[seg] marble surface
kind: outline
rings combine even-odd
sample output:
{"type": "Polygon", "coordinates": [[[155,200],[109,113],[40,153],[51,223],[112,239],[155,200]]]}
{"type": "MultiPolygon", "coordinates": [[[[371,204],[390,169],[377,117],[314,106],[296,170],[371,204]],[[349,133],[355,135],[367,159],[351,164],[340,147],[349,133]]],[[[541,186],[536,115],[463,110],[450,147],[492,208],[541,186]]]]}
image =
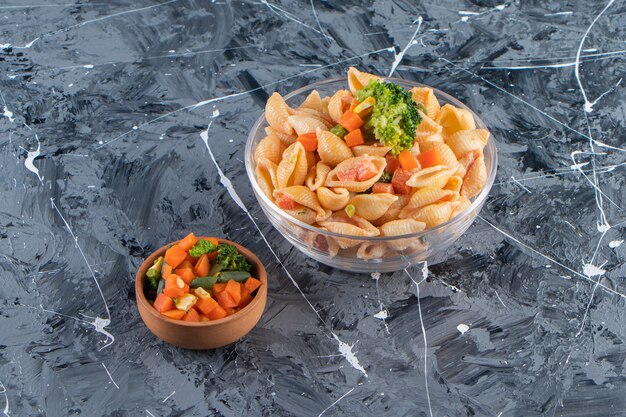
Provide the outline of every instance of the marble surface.
{"type": "Polygon", "coordinates": [[[7,416],[301,416],[626,416],[626,249],[624,233],[625,100],[626,6],[623,0],[593,2],[453,0],[431,1],[218,1],[198,0],[85,2],[4,0],[0,4],[0,169],[0,414],[7,416]],[[496,137],[500,161],[497,181],[479,218],[448,252],[448,260],[377,277],[339,272],[304,257],[273,230],[255,202],[242,161],[246,135],[272,91],[284,93],[312,82],[344,74],[349,66],[430,84],[459,98],[481,115],[496,137]],[[134,303],[133,276],[142,259],[154,249],[191,231],[237,240],[259,254],[270,275],[268,306],[258,326],[244,339],[220,350],[196,352],[177,349],[156,339],[142,324],[134,303]],[[258,229],[234,198],[238,198],[258,223],[258,229]]]}

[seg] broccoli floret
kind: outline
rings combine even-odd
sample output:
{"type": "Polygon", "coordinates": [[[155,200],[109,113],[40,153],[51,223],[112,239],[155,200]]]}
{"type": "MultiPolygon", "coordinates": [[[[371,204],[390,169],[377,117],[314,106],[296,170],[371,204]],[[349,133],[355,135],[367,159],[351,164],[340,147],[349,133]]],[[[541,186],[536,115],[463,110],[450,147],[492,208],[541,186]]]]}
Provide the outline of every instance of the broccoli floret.
{"type": "Polygon", "coordinates": [[[198,240],[194,246],[189,250],[189,255],[194,258],[198,258],[202,255],[208,253],[214,252],[218,248],[215,244],[210,241],[206,240],[198,240]]]}
{"type": "Polygon", "coordinates": [[[218,253],[215,264],[215,269],[219,270],[214,272],[225,271],[251,271],[251,265],[247,261],[245,257],[239,253],[237,249],[234,245],[226,244],[220,244],[218,247],[218,253]]]}
{"type": "Polygon", "coordinates": [[[383,172],[383,173],[377,182],[387,183],[391,183],[392,179],[392,174],[387,172],[383,172]]]}
{"type": "Polygon", "coordinates": [[[410,93],[402,87],[388,82],[382,82],[378,80],[371,80],[368,85],[357,93],[357,100],[362,101],[371,96],[376,100],[373,110],[365,125],[365,129],[373,133],[374,137],[384,145],[392,147],[391,153],[395,155],[412,147],[415,137],[415,131],[421,120],[418,111],[418,106],[412,98],[410,93]]]}

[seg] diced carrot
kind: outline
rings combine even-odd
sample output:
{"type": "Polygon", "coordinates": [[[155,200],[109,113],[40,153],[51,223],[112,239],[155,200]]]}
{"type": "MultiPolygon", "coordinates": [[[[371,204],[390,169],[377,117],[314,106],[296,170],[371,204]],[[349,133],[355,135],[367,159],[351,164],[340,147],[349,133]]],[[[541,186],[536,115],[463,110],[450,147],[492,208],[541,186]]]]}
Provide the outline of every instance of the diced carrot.
{"type": "Polygon", "coordinates": [[[165,262],[170,265],[174,268],[178,267],[185,259],[188,253],[178,245],[174,245],[167,250],[165,254],[165,262]]]}
{"type": "Polygon", "coordinates": [[[183,263],[188,262],[193,266],[195,266],[196,262],[197,262],[197,258],[190,257],[192,256],[188,254],[183,262],[183,263]]]}
{"type": "Polygon", "coordinates": [[[194,265],[189,259],[185,259],[182,263],[178,265],[176,269],[193,269],[194,265]]]}
{"type": "Polygon", "coordinates": [[[360,118],[357,114],[350,110],[344,112],[342,116],[339,118],[338,123],[350,132],[361,127],[364,123],[363,119],[360,118]]]}
{"type": "Polygon", "coordinates": [[[192,233],[186,236],[186,237],[179,241],[178,246],[182,248],[186,253],[190,249],[196,244],[197,240],[196,236],[192,233]]]}
{"type": "Polygon", "coordinates": [[[162,276],[165,280],[166,279],[173,273],[174,268],[170,265],[166,263],[164,263],[162,267],[162,276]]]}
{"type": "Polygon", "coordinates": [[[419,154],[417,157],[422,167],[422,168],[426,168],[438,165],[443,165],[444,163],[437,149],[433,148],[429,150],[419,154]]]}
{"type": "MultiPolygon", "coordinates": [[[[218,253],[216,249],[215,251],[208,254],[207,255],[209,261],[213,261],[217,256],[218,253]]],[[[210,238],[205,239],[211,242],[217,247],[219,244],[218,240],[215,238],[210,237],[210,238]]]]}
{"type": "Polygon", "coordinates": [[[156,310],[160,312],[164,312],[166,311],[173,310],[175,307],[172,298],[162,293],[158,294],[157,298],[155,300],[153,305],[156,310]]]}
{"type": "Polygon", "coordinates": [[[231,297],[235,303],[237,305],[238,305],[241,299],[241,284],[238,282],[233,280],[229,280],[226,285],[225,292],[228,292],[231,297]]]}
{"type": "Polygon", "coordinates": [[[411,187],[406,185],[406,181],[410,178],[412,174],[410,171],[402,169],[403,168],[398,168],[394,173],[392,179],[392,184],[396,194],[409,194],[411,190],[411,187]]]}
{"type": "Polygon", "coordinates": [[[175,309],[176,310],[171,310],[163,312],[161,314],[171,319],[177,320],[181,320],[185,315],[186,314],[184,311],[175,309]]]}
{"type": "Polygon", "coordinates": [[[385,193],[394,194],[394,188],[392,184],[390,183],[382,183],[378,182],[373,185],[372,189],[372,193],[385,193]]]}
{"type": "Polygon", "coordinates": [[[162,293],[172,298],[176,298],[185,293],[189,292],[189,287],[182,279],[182,278],[175,274],[171,274],[165,281],[165,286],[162,293]]]}
{"type": "Polygon", "coordinates": [[[417,160],[409,150],[404,150],[398,155],[398,159],[401,166],[404,170],[412,171],[416,169],[420,166],[417,160]]]}
{"type": "Polygon", "coordinates": [[[293,210],[297,208],[298,207],[298,203],[297,203],[292,199],[282,194],[279,194],[276,198],[276,203],[278,207],[284,210],[293,210]]]}
{"type": "Polygon", "coordinates": [[[237,306],[237,304],[233,299],[228,291],[222,291],[216,297],[219,304],[223,309],[233,308],[237,306]]]}
{"type": "Polygon", "coordinates": [[[249,278],[248,278],[244,284],[244,285],[248,290],[251,294],[259,287],[261,286],[261,281],[255,278],[251,277],[249,278]]]}
{"type": "Polygon", "coordinates": [[[296,140],[302,144],[305,150],[306,151],[313,152],[317,150],[317,140],[316,133],[314,132],[309,132],[311,133],[306,133],[299,136],[298,136],[296,140]]]}
{"type": "Polygon", "coordinates": [[[193,322],[199,322],[200,320],[200,316],[196,310],[192,308],[186,314],[183,319],[184,321],[193,322]]]}
{"type": "Polygon", "coordinates": [[[204,277],[208,275],[210,265],[209,264],[208,256],[207,254],[203,254],[198,259],[194,269],[195,274],[200,277],[204,277]]]}
{"type": "Polygon", "coordinates": [[[221,283],[215,283],[211,289],[211,294],[214,298],[225,289],[226,285],[227,284],[221,283]]]}
{"type": "Polygon", "coordinates": [[[212,320],[215,320],[223,318],[227,316],[227,312],[220,306],[218,305],[217,307],[212,310],[208,315],[207,313],[207,317],[212,320]]]}
{"type": "Polygon", "coordinates": [[[253,298],[250,292],[246,286],[244,285],[240,285],[241,295],[240,300],[238,304],[238,306],[242,308],[246,306],[251,302],[253,298]]]}
{"type": "Polygon", "coordinates": [[[174,274],[178,275],[187,285],[195,278],[196,278],[196,274],[195,274],[193,269],[189,268],[177,268],[174,272],[174,274]]]}
{"type": "Polygon", "coordinates": [[[363,135],[360,129],[356,129],[344,136],[344,139],[348,147],[351,147],[363,144],[365,142],[364,139],[363,135]]]}
{"type": "Polygon", "coordinates": [[[196,302],[195,307],[196,308],[201,312],[206,315],[207,315],[215,308],[220,305],[212,298],[207,298],[205,299],[200,299],[196,302]]]}
{"type": "Polygon", "coordinates": [[[387,164],[385,168],[385,172],[392,174],[394,173],[396,169],[400,166],[398,159],[392,156],[388,155],[385,156],[386,162],[387,164]]]}

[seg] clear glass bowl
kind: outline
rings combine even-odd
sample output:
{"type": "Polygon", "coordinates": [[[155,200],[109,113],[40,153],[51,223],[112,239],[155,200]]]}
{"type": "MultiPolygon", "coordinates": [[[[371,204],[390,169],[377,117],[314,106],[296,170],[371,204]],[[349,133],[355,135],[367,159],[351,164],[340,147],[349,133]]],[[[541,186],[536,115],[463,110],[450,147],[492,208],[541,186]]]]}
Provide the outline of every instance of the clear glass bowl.
{"type": "MultiPolygon", "coordinates": [[[[248,137],[245,152],[245,161],[247,173],[260,206],[274,227],[291,243],[303,253],[324,264],[344,270],[355,272],[388,272],[400,270],[440,254],[467,230],[481,209],[493,184],[497,168],[497,151],[492,134],[484,150],[484,154],[488,175],[487,181],[481,192],[473,198],[471,206],[446,223],[424,231],[407,235],[388,237],[358,237],[339,234],[320,229],[297,220],[281,210],[265,195],[258,185],[255,175],[254,151],[260,140],[267,136],[264,130],[267,125],[264,112],[252,127],[248,137]]],[[[347,78],[336,78],[323,81],[306,86],[290,93],[284,97],[289,106],[297,107],[313,89],[317,90],[322,96],[331,95],[338,89],[348,89],[347,78]]],[[[448,103],[471,111],[467,106],[444,92],[433,89],[438,100],[443,104],[448,103]]],[[[387,78],[389,80],[408,89],[425,85],[401,79],[387,78]]],[[[486,128],[481,119],[472,111],[478,128],[486,128]]]]}

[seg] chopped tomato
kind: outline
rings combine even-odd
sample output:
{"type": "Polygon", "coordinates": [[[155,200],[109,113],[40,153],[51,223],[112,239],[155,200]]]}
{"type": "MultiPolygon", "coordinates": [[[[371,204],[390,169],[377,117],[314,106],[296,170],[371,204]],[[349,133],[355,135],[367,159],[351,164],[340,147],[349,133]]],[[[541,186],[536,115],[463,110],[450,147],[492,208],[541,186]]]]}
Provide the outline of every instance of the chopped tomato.
{"type": "Polygon", "coordinates": [[[337,173],[337,177],[341,182],[356,181],[357,179],[357,170],[355,169],[348,169],[350,170],[342,171],[338,171],[337,173]]]}
{"type": "Polygon", "coordinates": [[[398,159],[392,156],[388,155],[385,156],[386,162],[387,164],[385,168],[385,172],[393,174],[398,167],[400,166],[399,161],[398,159]]]}
{"type": "Polygon", "coordinates": [[[295,202],[295,201],[288,197],[282,194],[280,194],[276,199],[276,203],[278,207],[284,210],[294,210],[298,207],[298,203],[295,202]]]}
{"type": "Polygon", "coordinates": [[[392,179],[392,184],[396,194],[409,194],[411,190],[411,187],[406,185],[407,180],[411,177],[412,174],[411,171],[405,170],[399,167],[394,173],[392,179]]]}
{"type": "Polygon", "coordinates": [[[393,194],[394,192],[394,188],[392,184],[388,183],[382,183],[378,182],[377,184],[376,182],[372,188],[372,193],[386,193],[393,194]]]}
{"type": "Polygon", "coordinates": [[[378,171],[375,165],[370,161],[363,161],[356,166],[357,171],[357,180],[361,181],[365,181],[370,179],[377,175],[378,171]]]}

